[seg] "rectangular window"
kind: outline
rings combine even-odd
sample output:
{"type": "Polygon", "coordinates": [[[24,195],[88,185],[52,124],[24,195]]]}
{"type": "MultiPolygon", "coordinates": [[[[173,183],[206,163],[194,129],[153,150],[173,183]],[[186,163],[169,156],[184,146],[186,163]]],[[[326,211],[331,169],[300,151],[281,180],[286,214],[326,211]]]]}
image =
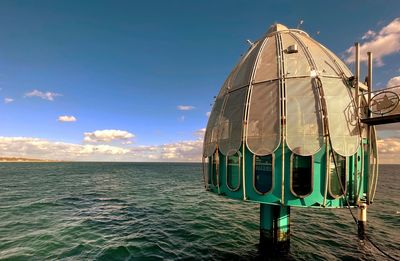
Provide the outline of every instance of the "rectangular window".
{"type": "Polygon", "coordinates": [[[218,150],[213,154],[212,159],[211,179],[212,185],[217,186],[218,186],[219,165],[218,150]]]}
{"type": "Polygon", "coordinates": [[[346,166],[347,160],[346,162],[346,157],[344,157],[335,153],[333,153],[330,158],[330,162],[329,183],[329,192],[332,197],[335,198],[339,197],[345,194],[347,186],[346,181],[346,174],[347,170],[346,166]],[[333,157],[335,154],[336,166],[333,157]],[[339,175],[340,181],[340,183],[338,177],[339,175]],[[343,185],[343,190],[342,188],[343,185]],[[338,174],[337,173],[338,170],[338,174]]]}
{"type": "Polygon", "coordinates": [[[273,157],[272,155],[268,155],[266,156],[254,156],[253,175],[253,185],[256,192],[260,194],[265,194],[272,191],[273,185],[273,157]]]}
{"type": "Polygon", "coordinates": [[[209,185],[211,181],[211,166],[210,161],[211,163],[211,157],[205,157],[203,161],[203,176],[206,188],[208,188],[209,185]]]}
{"type": "Polygon", "coordinates": [[[231,156],[227,156],[227,174],[226,178],[227,186],[231,191],[235,191],[239,189],[240,185],[241,173],[241,166],[240,162],[241,158],[239,154],[237,153],[231,156]]]}
{"type": "Polygon", "coordinates": [[[313,190],[313,161],[312,156],[303,156],[292,154],[291,165],[291,191],[295,196],[303,198],[311,194],[313,190]]]}

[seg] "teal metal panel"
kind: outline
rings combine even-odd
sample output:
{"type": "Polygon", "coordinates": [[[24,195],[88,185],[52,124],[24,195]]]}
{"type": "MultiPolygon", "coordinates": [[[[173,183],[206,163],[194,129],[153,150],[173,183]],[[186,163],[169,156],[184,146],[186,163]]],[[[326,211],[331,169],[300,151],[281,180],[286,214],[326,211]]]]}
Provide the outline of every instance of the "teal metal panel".
{"type": "Polygon", "coordinates": [[[319,206],[323,205],[325,189],[325,181],[326,177],[325,172],[326,166],[325,157],[326,157],[325,150],[325,144],[320,151],[313,156],[313,177],[312,175],[313,189],[311,194],[303,198],[300,198],[293,194],[290,188],[291,186],[291,175],[290,171],[291,157],[292,154],[289,150],[287,153],[288,160],[286,161],[288,170],[285,173],[285,188],[287,188],[285,192],[285,204],[291,206],[301,206],[305,207],[312,206],[319,206]]]}
{"type": "MultiPolygon", "coordinates": [[[[273,186],[270,192],[263,194],[257,192],[254,186],[254,163],[253,159],[254,155],[246,148],[243,154],[243,145],[239,151],[244,157],[244,164],[245,174],[238,190],[233,191],[227,187],[227,172],[226,157],[219,153],[219,187],[214,185],[212,181],[213,177],[209,178],[210,182],[209,187],[209,191],[225,196],[229,198],[243,200],[244,195],[248,201],[273,205],[282,205],[286,206],[303,207],[319,207],[336,208],[345,207],[346,203],[343,197],[338,198],[334,198],[325,191],[327,179],[329,178],[327,171],[327,165],[331,162],[327,162],[326,145],[324,145],[320,151],[313,156],[313,177],[312,175],[313,189],[310,195],[301,198],[295,195],[291,190],[291,157],[292,153],[287,146],[281,146],[273,153],[273,186]],[[282,168],[284,167],[284,175],[282,176],[282,168]],[[326,198],[324,207],[324,197],[326,193],[326,198]],[[284,166],[282,159],[284,155],[284,166]],[[245,196],[243,189],[245,185],[245,196]]],[[[348,171],[346,196],[352,197],[358,184],[354,184],[354,170],[355,160],[357,161],[358,169],[361,170],[362,161],[355,155],[347,158],[347,165],[348,171]]],[[[361,193],[364,193],[367,185],[368,177],[367,169],[368,165],[367,161],[368,157],[365,153],[362,154],[363,147],[359,147],[358,155],[364,155],[364,167],[365,171],[363,181],[361,188],[361,193]]],[[[352,206],[356,206],[356,202],[350,201],[352,206]]],[[[208,170],[212,170],[213,167],[211,163],[208,170]]]]}
{"type": "Polygon", "coordinates": [[[221,154],[220,155],[219,173],[219,193],[222,195],[226,195],[226,193],[228,189],[226,185],[226,157],[221,154]]]}
{"type": "Polygon", "coordinates": [[[277,167],[277,162],[282,162],[281,158],[279,159],[281,148],[279,148],[275,151],[274,155],[273,184],[273,188],[269,193],[263,194],[258,193],[254,187],[254,168],[253,155],[246,147],[245,158],[245,169],[246,173],[245,177],[246,189],[246,198],[251,201],[261,203],[276,204],[280,204],[281,192],[281,168],[277,167]]]}
{"type": "MultiPolygon", "coordinates": [[[[221,154],[220,161],[220,194],[233,199],[243,199],[243,185],[241,180],[240,185],[239,190],[231,191],[227,185],[227,178],[226,157],[221,154]]],[[[239,151],[242,155],[242,146],[239,151]]],[[[242,165],[240,165],[240,168],[242,168],[242,165]]],[[[242,171],[240,171],[240,174],[242,174],[242,171]]]]}
{"type": "MultiPolygon", "coordinates": [[[[210,160],[211,164],[210,165],[210,178],[209,189],[210,191],[218,194],[219,192],[218,185],[215,181],[219,171],[219,164],[216,166],[212,160],[210,160]]],[[[214,154],[213,157],[215,156],[214,154]]],[[[212,158],[211,156],[210,158],[212,158]]]]}

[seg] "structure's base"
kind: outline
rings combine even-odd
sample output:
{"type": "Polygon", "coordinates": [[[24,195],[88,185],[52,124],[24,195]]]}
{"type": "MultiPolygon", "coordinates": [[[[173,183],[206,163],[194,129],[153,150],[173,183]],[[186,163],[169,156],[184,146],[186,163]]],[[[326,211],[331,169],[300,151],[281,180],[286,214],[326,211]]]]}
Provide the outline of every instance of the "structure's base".
{"type": "Polygon", "coordinates": [[[260,204],[260,250],[264,250],[285,251],[290,247],[290,208],[288,207],[275,206],[273,205],[260,204]]]}
{"type": "Polygon", "coordinates": [[[359,203],[358,214],[358,235],[359,239],[364,240],[365,238],[366,231],[367,227],[367,206],[365,203],[361,203],[360,205],[359,203]]]}
{"type": "Polygon", "coordinates": [[[363,221],[358,221],[358,236],[360,240],[364,240],[365,238],[366,233],[367,223],[363,221]]]}

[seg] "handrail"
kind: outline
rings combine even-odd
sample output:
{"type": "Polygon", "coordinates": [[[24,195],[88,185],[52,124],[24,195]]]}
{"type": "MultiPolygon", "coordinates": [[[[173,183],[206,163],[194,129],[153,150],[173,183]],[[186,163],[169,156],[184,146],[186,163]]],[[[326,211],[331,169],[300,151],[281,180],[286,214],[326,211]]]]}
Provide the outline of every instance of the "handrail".
{"type": "Polygon", "coordinates": [[[376,90],[369,92],[364,92],[358,95],[363,97],[367,100],[367,96],[371,97],[369,102],[367,104],[361,105],[358,108],[360,112],[363,109],[367,109],[371,114],[370,116],[366,115],[361,115],[368,118],[373,118],[385,116],[389,115],[400,114],[400,85],[395,85],[397,86],[392,86],[387,88],[376,90]]]}

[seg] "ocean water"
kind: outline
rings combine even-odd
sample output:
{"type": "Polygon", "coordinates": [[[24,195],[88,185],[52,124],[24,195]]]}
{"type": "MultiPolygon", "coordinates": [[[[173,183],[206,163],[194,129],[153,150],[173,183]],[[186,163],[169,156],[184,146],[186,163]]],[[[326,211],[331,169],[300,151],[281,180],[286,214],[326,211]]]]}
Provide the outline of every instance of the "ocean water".
{"type": "MultiPolygon", "coordinates": [[[[348,210],[308,209],[291,209],[291,230],[292,234],[290,251],[282,257],[275,253],[261,254],[258,244],[259,234],[259,205],[227,199],[205,191],[202,181],[201,164],[139,163],[0,163],[0,259],[5,260],[192,260],[283,260],[386,260],[369,242],[360,241],[357,237],[357,231],[348,210]]],[[[369,225],[368,230],[369,237],[378,245],[396,258],[400,260],[400,165],[382,165],[375,203],[368,210],[369,225]]]]}

